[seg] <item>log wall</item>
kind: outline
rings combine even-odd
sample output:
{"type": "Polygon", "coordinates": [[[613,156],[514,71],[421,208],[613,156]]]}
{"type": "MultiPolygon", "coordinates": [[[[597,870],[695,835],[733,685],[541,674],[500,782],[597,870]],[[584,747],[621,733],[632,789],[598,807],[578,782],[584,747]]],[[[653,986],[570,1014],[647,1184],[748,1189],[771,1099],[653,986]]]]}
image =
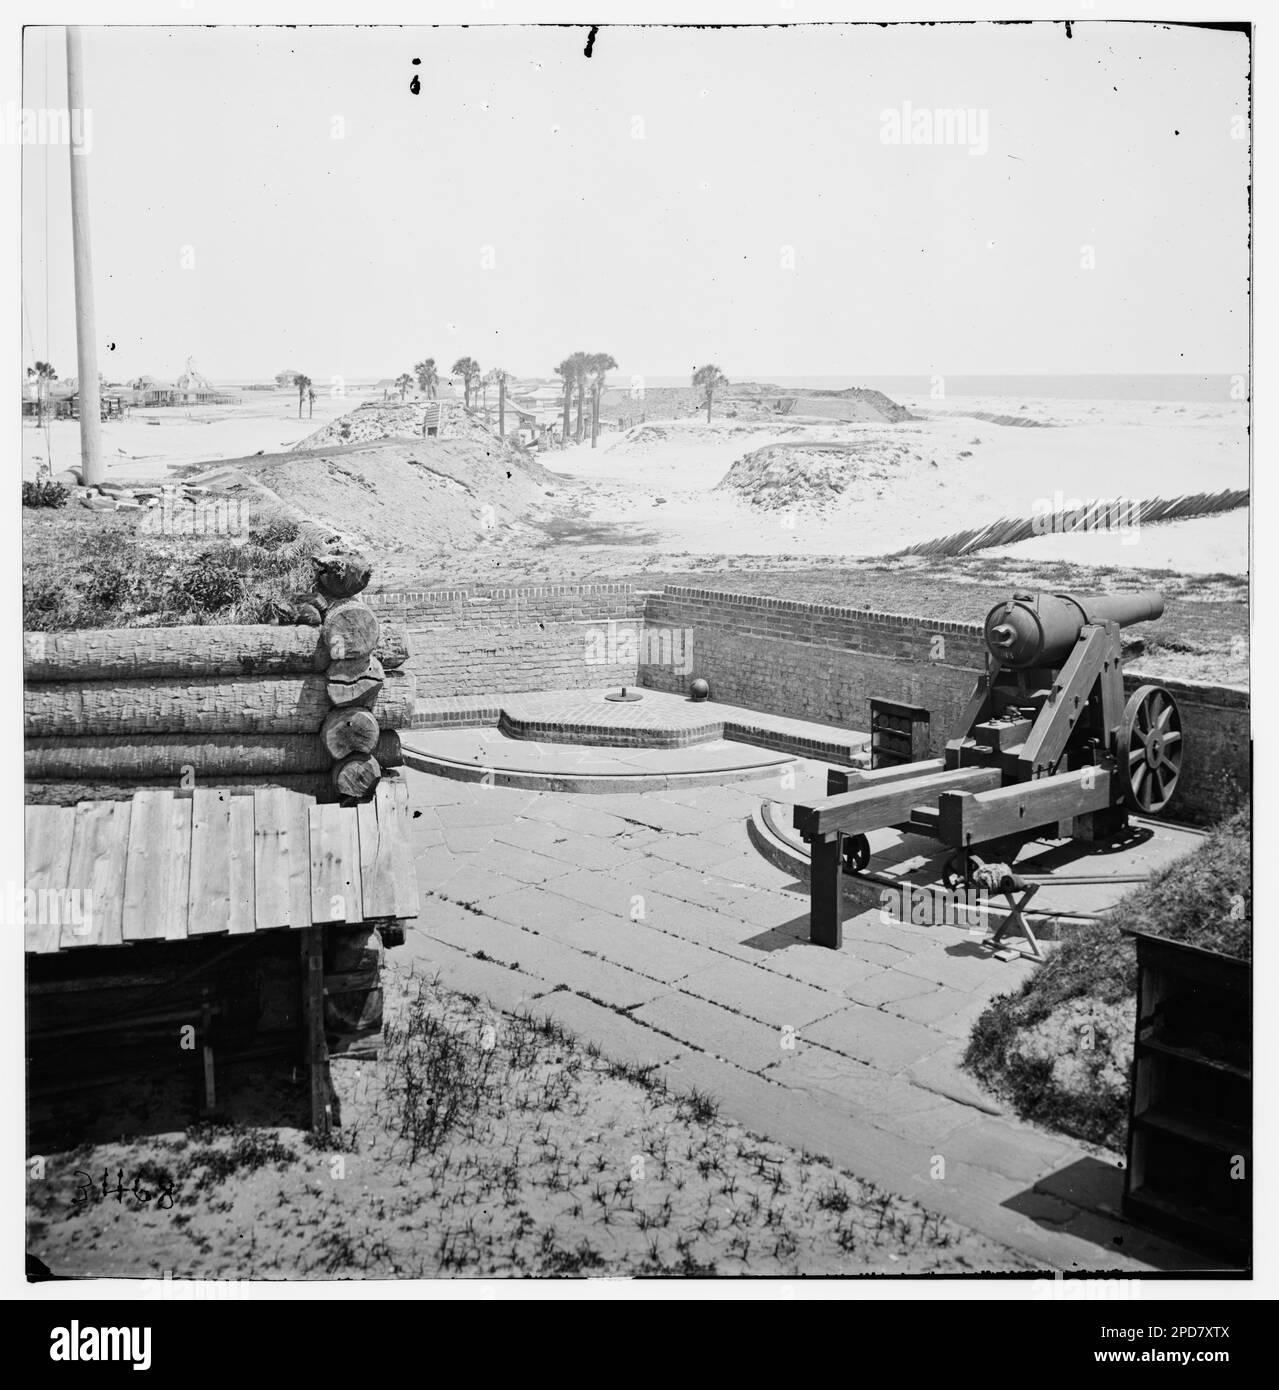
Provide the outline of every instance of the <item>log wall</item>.
{"type": "MultiPolygon", "coordinates": [[[[104,630],[24,635],[24,719],[27,801],[67,804],[82,799],[118,799],[143,786],[223,786],[245,791],[256,785],[295,785],[320,794],[334,761],[319,732],[333,708],[328,682],[329,654],[322,633],[316,628],[257,625],[104,630]]],[[[383,621],[376,651],[385,679],[368,707],[381,731],[373,755],[382,768],[403,762],[397,730],[411,725],[414,695],[404,626],[383,621]]]]}

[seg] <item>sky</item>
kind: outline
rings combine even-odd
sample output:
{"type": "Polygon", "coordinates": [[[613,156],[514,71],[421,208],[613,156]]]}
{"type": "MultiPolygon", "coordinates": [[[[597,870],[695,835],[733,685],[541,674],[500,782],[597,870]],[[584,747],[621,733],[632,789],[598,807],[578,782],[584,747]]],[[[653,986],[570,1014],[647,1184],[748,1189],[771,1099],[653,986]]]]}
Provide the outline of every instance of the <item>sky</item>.
{"type": "MultiPolygon", "coordinates": [[[[1247,42],[1240,34],[1149,24],[1023,25],[826,25],[725,30],[602,26],[587,59],[582,27],[85,29],[85,83],[91,118],[88,165],[101,373],[107,380],[176,376],[189,356],[213,380],[256,380],[293,367],[322,382],[395,376],[429,354],[447,369],[458,356],[545,378],[574,349],[612,352],[620,379],[682,377],[709,361],[738,381],[753,376],[1246,371],[1248,362],[1248,142],[1236,118],[1248,115],[1247,42]],[[931,112],[972,112],[961,142],[931,112]]],[[[75,375],[74,305],[66,148],[23,148],[23,356],[75,375]]],[[[63,29],[26,29],[23,102],[30,107],[65,105],[63,29]]]]}

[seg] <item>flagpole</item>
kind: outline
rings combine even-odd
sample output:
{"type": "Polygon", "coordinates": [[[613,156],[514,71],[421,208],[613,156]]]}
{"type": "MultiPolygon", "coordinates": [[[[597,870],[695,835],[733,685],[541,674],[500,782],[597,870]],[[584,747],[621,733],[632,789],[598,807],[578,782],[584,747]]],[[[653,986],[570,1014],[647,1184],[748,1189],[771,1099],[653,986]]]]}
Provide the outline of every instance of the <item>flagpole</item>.
{"type": "Polygon", "coordinates": [[[96,359],[96,322],[93,285],[87,171],[88,151],[83,142],[90,123],[85,119],[81,33],[78,26],[66,27],[66,51],[71,203],[78,372],[78,408],[81,442],[82,475],[85,486],[96,486],[101,480],[101,420],[100,388],[96,359]]]}

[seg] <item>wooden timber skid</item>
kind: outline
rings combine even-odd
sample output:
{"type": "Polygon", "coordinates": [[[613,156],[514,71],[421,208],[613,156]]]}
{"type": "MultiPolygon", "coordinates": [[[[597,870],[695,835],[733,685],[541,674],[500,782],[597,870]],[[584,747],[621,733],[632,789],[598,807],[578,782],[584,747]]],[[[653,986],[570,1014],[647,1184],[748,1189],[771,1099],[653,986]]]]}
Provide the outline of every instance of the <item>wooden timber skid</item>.
{"type": "MultiPolygon", "coordinates": [[[[408,813],[407,784],[392,772],[383,778],[370,801],[350,806],[324,803],[281,787],[263,787],[241,794],[224,789],[140,790],[128,801],[83,801],[74,807],[30,805],[25,808],[26,885],[34,907],[82,894],[90,912],[29,912],[25,930],[25,951],[33,957],[144,943],[194,941],[288,930],[299,932],[305,1055],[309,1065],[312,1127],[323,1132],[331,1125],[325,1016],[325,932],[361,927],[391,928],[419,914],[418,890],[405,832],[408,813]]],[[[211,1095],[211,1057],[205,1045],[206,1093],[211,1095]]],[[[342,979],[329,992],[341,992],[342,979]]]]}
{"type": "Polygon", "coordinates": [[[794,825],[809,843],[811,856],[810,940],[837,950],[842,944],[841,873],[864,871],[871,857],[866,833],[886,827],[938,841],[952,851],[944,876],[947,886],[969,885],[986,860],[1011,863],[1024,845],[1037,838],[1108,840],[1127,831],[1129,809],[1156,815],[1173,797],[1182,759],[1180,720],[1173,697],[1160,687],[1142,686],[1124,703],[1120,627],[1161,616],[1163,597],[1152,593],[1094,598],[1019,593],[987,614],[985,633],[989,656],[964,715],[959,735],[947,742],[945,757],[868,771],[830,770],[826,799],[794,807],[794,825]]]}

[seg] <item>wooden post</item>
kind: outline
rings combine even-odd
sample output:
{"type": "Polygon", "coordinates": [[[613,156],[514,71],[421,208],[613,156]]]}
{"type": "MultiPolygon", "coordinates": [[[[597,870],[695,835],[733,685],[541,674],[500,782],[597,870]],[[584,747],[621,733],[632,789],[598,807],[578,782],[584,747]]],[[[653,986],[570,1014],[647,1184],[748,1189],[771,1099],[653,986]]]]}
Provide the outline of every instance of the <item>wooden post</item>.
{"type": "Polygon", "coordinates": [[[302,931],[302,988],[306,1059],[309,1075],[312,1130],[318,1133],[328,1133],[331,1127],[332,1113],[329,1097],[328,1060],[324,1024],[324,963],[323,956],[324,928],[311,926],[302,931]]]}
{"type": "Polygon", "coordinates": [[[202,1010],[202,1021],[201,1030],[202,1034],[205,1101],[205,1114],[212,1115],[216,1110],[216,1098],[214,1056],[211,1038],[212,1018],[212,1007],[206,990],[202,1010]]]}
{"type": "Polygon", "coordinates": [[[83,64],[80,28],[69,25],[66,30],[66,50],[70,167],[71,211],[77,336],[78,396],[83,484],[95,487],[101,480],[101,453],[100,387],[96,362],[96,322],[92,270],[87,171],[88,150],[83,146],[84,117],[83,64]]]}
{"type": "Polygon", "coordinates": [[[815,836],[810,843],[811,859],[810,898],[810,941],[815,944],[838,950],[842,945],[842,920],[840,836],[837,832],[824,836],[815,836]]]}

